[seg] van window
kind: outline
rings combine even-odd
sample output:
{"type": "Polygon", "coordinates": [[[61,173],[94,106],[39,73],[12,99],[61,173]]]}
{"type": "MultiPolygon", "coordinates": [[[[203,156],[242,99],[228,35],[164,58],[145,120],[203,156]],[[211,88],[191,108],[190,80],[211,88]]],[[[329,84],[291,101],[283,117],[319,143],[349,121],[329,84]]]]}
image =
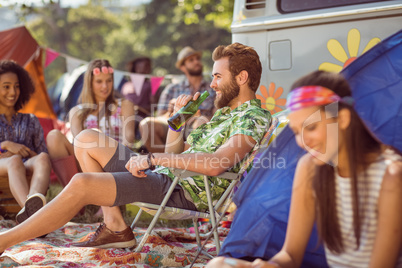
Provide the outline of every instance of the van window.
{"type": "Polygon", "coordinates": [[[266,0],[246,0],[245,7],[250,10],[251,9],[256,9],[265,8],[265,4],[266,0]]]}
{"type": "Polygon", "coordinates": [[[318,0],[320,1],[314,0],[278,0],[278,8],[281,13],[287,13],[303,11],[319,9],[335,7],[350,5],[367,3],[376,2],[391,1],[389,0],[318,0]]]}

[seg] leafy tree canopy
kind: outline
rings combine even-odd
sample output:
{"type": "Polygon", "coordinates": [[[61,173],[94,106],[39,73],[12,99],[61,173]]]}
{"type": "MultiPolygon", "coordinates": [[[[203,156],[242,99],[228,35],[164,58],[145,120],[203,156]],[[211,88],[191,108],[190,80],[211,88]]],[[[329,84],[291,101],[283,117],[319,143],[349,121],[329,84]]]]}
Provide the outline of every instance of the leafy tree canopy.
{"type": "MultiPolygon", "coordinates": [[[[118,0],[93,0],[82,6],[75,8],[62,8],[58,1],[44,1],[41,7],[20,6],[16,9],[22,21],[27,15],[35,15],[36,19],[30,21],[26,26],[41,45],[86,61],[96,58],[108,58],[116,68],[125,70],[127,62],[138,56],[149,56],[153,62],[153,74],[162,75],[169,73],[181,73],[174,67],[178,52],[184,47],[188,45],[203,52],[204,71],[209,72],[212,68],[212,62],[211,55],[214,48],[219,45],[231,43],[230,25],[232,20],[233,0],[153,0],[147,4],[134,7],[119,7],[118,0]]],[[[46,77],[49,82],[54,82],[64,70],[64,60],[59,58],[46,69],[46,77]]]]}

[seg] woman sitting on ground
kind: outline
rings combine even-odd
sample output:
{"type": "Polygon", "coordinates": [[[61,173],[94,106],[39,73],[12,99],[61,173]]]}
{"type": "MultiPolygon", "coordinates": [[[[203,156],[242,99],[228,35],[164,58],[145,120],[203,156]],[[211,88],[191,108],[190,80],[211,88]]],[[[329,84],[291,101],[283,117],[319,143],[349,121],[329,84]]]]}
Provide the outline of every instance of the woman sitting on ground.
{"type": "Polygon", "coordinates": [[[49,184],[51,165],[44,138],[43,130],[37,117],[32,114],[23,114],[18,112],[29,100],[35,89],[28,72],[15,62],[10,60],[2,60],[0,63],[0,176],[8,176],[9,187],[13,196],[22,208],[16,216],[17,223],[21,223],[46,204],[46,199],[45,197],[49,184]]]}
{"type": "MultiPolygon", "coordinates": [[[[97,129],[125,145],[131,148],[134,141],[134,106],[129,100],[121,99],[116,99],[113,86],[114,82],[114,71],[108,60],[102,59],[97,59],[90,62],[84,77],[84,85],[79,100],[80,104],[72,108],[69,114],[69,120],[71,124],[71,131],[73,138],[84,129],[97,129]]],[[[81,170],[74,155],[73,144],[58,130],[53,130],[49,132],[46,140],[53,168],[62,185],[66,186],[73,176],[81,170]]]]}
{"type": "Polygon", "coordinates": [[[325,247],[327,262],[332,267],[402,267],[402,156],[395,150],[382,144],[367,129],[353,107],[350,88],[346,80],[339,74],[317,71],[299,79],[292,87],[293,89],[289,94],[287,104],[289,111],[289,125],[295,134],[298,145],[309,152],[299,160],[294,180],[290,213],[285,242],[282,250],[267,262],[258,259],[252,263],[241,260],[220,257],[211,261],[206,267],[300,267],[305,250],[315,221],[321,238],[325,247]]]}

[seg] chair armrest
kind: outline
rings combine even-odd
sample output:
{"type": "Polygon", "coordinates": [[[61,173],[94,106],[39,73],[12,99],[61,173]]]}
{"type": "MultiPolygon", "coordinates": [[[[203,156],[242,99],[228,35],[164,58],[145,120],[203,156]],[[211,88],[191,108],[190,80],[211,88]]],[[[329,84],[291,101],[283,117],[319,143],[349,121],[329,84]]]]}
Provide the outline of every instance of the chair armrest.
{"type": "MultiPolygon", "coordinates": [[[[199,175],[204,176],[205,174],[180,169],[170,168],[170,170],[173,174],[174,175],[182,178],[195,176],[199,175]]],[[[239,176],[241,174],[229,172],[225,172],[216,176],[216,177],[223,178],[231,180],[236,180],[239,176]]]]}

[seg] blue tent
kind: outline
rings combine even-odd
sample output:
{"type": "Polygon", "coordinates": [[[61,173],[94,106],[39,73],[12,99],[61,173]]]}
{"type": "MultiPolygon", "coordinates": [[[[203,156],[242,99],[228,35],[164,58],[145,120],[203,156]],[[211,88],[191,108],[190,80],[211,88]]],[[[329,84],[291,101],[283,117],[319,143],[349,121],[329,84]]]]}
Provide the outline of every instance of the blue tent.
{"type": "Polygon", "coordinates": [[[402,153],[402,31],[400,31],[389,37],[368,51],[341,72],[351,85],[353,98],[355,99],[355,108],[360,116],[364,121],[366,125],[377,137],[382,142],[396,148],[402,153]]]}
{"type": "Polygon", "coordinates": [[[49,89],[49,95],[51,99],[54,109],[59,119],[67,121],[68,120],[67,116],[70,109],[76,105],[83,86],[84,74],[87,68],[87,65],[83,65],[73,70],[71,74],[70,73],[66,73],[61,76],[54,87],[49,89]]]}
{"type": "MultiPolygon", "coordinates": [[[[254,163],[253,168],[241,185],[235,196],[234,201],[238,207],[230,232],[223,244],[220,255],[251,260],[255,258],[268,259],[277,253],[281,248],[285,238],[293,179],[297,162],[301,156],[305,153],[301,148],[297,146],[293,133],[288,126],[287,126],[269,147],[262,153],[254,163]]],[[[318,244],[316,231],[314,231],[308,245],[302,267],[326,267],[326,262],[323,248],[318,244]]]]}
{"type": "MultiPolygon", "coordinates": [[[[284,242],[290,204],[291,190],[296,164],[303,152],[296,144],[293,134],[287,126],[276,139],[275,144],[271,144],[262,154],[259,162],[257,161],[237,192],[234,201],[238,207],[230,232],[223,244],[220,255],[246,259],[251,260],[256,258],[269,259],[280,250],[284,242]],[[283,156],[287,168],[282,168],[278,163],[283,156]]],[[[393,146],[402,152],[402,30],[381,42],[350,64],[342,73],[350,83],[355,104],[355,108],[370,130],[384,143],[393,146]]],[[[317,233],[314,229],[301,267],[326,267],[326,262],[322,246],[317,246],[317,233]]]]}

